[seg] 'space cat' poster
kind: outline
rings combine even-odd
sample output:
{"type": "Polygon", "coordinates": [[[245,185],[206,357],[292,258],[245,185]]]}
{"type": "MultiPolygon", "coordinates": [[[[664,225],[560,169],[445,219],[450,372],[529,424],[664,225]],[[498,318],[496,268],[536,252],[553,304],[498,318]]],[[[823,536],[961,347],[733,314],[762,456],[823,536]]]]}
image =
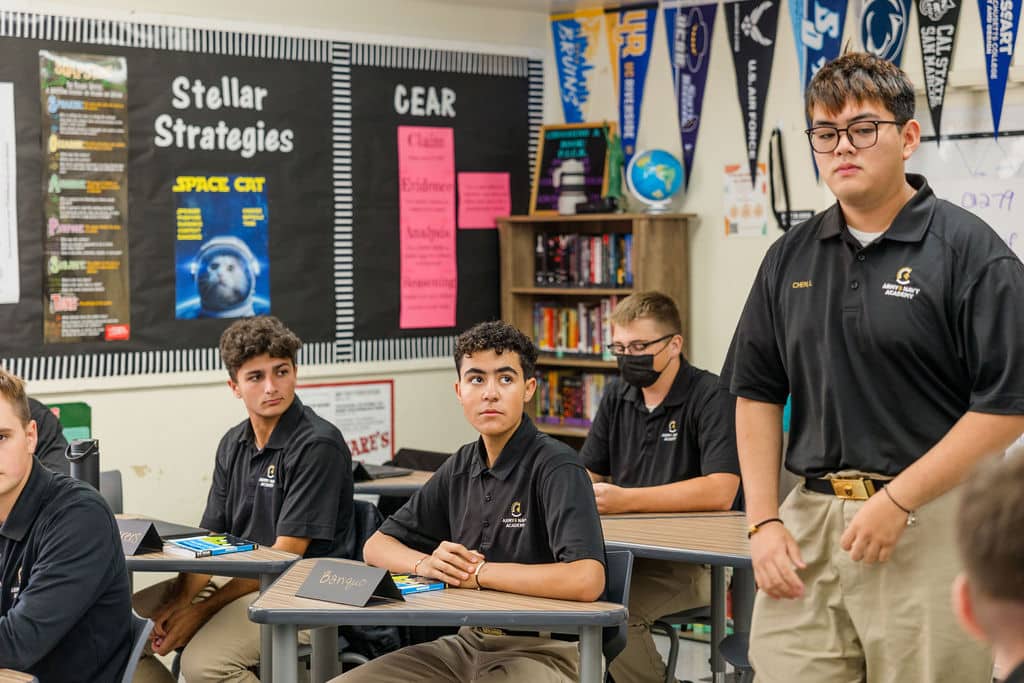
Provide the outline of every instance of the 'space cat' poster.
{"type": "Polygon", "coordinates": [[[177,176],[172,189],[176,200],[175,233],[176,292],[175,318],[181,320],[201,318],[236,318],[270,313],[270,299],[268,245],[268,209],[265,176],[233,175],[177,176]]]}

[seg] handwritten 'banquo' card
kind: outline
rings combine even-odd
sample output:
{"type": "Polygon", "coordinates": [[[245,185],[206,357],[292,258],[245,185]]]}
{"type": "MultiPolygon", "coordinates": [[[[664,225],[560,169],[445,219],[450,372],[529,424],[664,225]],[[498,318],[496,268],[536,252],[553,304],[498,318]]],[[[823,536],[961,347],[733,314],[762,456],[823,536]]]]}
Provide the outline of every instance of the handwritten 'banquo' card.
{"type": "Polygon", "coordinates": [[[375,597],[404,600],[401,593],[394,583],[388,571],[357,562],[337,559],[321,559],[314,564],[307,578],[296,592],[296,596],[360,607],[366,606],[371,597],[375,597]]]}

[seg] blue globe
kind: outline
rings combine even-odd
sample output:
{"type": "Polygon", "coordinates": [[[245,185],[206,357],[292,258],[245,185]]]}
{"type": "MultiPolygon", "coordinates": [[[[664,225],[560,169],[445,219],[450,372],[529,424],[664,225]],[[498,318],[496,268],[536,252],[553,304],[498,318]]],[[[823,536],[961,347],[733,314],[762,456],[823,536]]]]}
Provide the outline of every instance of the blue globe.
{"type": "Polygon", "coordinates": [[[644,150],[634,156],[627,169],[626,180],[629,189],[638,199],[656,209],[665,209],[671,198],[681,187],[684,176],[684,168],[677,158],[667,151],[659,149],[644,150]]]}

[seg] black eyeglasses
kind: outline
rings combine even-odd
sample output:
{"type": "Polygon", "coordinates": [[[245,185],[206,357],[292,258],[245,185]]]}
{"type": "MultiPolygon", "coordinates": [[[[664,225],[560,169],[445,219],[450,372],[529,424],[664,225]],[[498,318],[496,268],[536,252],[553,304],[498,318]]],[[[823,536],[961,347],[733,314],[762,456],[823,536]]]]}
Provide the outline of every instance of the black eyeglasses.
{"type": "Polygon", "coordinates": [[[817,126],[805,130],[812,148],[816,153],[831,153],[838,147],[840,139],[840,133],[845,133],[850,143],[854,148],[861,149],[869,148],[877,144],[878,134],[878,127],[881,123],[902,126],[904,122],[889,120],[867,120],[854,123],[845,128],[840,128],[833,126],[817,126]]]}
{"type": "Polygon", "coordinates": [[[632,354],[641,354],[649,347],[654,344],[670,339],[679,333],[671,333],[657,339],[649,341],[633,341],[626,345],[619,343],[612,343],[606,345],[611,354],[618,356],[626,354],[627,349],[632,354]]]}

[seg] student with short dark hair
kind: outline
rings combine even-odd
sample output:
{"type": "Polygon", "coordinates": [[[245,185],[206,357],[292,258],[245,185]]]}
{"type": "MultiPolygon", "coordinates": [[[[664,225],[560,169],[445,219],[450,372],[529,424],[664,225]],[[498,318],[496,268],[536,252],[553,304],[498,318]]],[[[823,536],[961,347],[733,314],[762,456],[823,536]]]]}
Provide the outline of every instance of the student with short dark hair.
{"type": "MultiPolygon", "coordinates": [[[[605,390],[593,424],[579,454],[592,479],[600,514],[729,510],[735,501],[740,481],[734,429],[734,400],[727,390],[718,386],[718,376],[690,365],[684,355],[680,313],[673,299],[659,291],[637,292],[620,301],[612,312],[612,352],[618,360],[621,376],[612,380],[605,390]]],[[[710,603],[710,570],[703,565],[644,559],[634,561],[629,602],[629,628],[626,648],[609,666],[616,683],[664,682],[665,665],[649,631],[654,621],[663,616],[710,603]]]]}
{"type": "MultiPolygon", "coordinates": [[[[479,323],[456,339],[455,363],[459,378],[454,389],[467,419],[481,435],[477,441],[461,447],[401,509],[391,516],[363,547],[367,563],[397,572],[411,573],[442,580],[452,589],[480,588],[560,599],[592,601],[601,597],[605,583],[603,536],[588,477],[570,447],[538,431],[523,410],[535,391],[536,346],[523,333],[504,322],[479,323]]],[[[525,632],[464,627],[457,634],[399,650],[360,666],[335,681],[475,681],[576,681],[578,668],[577,644],[525,632]]]]}
{"type": "Polygon", "coordinates": [[[1024,683],[1024,532],[1024,507],[1021,503],[1021,495],[1024,490],[1024,456],[1010,456],[982,464],[965,485],[957,519],[957,540],[964,569],[954,582],[953,601],[961,626],[974,637],[991,645],[997,665],[997,676],[1005,683],[1024,683]]]}
{"type": "MultiPolygon", "coordinates": [[[[221,356],[229,374],[228,387],[244,404],[249,417],[226,433],[217,449],[213,477],[201,526],[215,532],[225,532],[305,557],[349,557],[354,553],[353,494],[350,451],[338,429],[304,406],[295,394],[299,338],[274,316],[239,319],[224,331],[220,341],[221,356]]],[[[257,580],[182,573],[178,578],[141,591],[135,598],[137,610],[153,618],[152,652],[163,655],[183,646],[181,669],[188,683],[207,681],[257,681],[250,669],[259,663],[259,627],[248,619],[247,611],[259,588],[257,580]]],[[[141,660],[135,681],[173,681],[168,671],[151,655],[141,660]]]]}
{"type": "Polygon", "coordinates": [[[0,667],[31,673],[44,683],[112,683],[119,681],[127,664],[131,645],[128,577],[117,525],[107,504],[92,486],[48,470],[33,456],[37,441],[37,430],[21,380],[0,368],[0,538],[0,667]]]}
{"type": "Polygon", "coordinates": [[[935,196],[923,176],[905,173],[905,164],[921,143],[920,124],[914,118],[915,86],[894,63],[865,53],[849,53],[821,67],[806,89],[807,136],[822,178],[837,199],[833,206],[785,233],[768,249],[743,310],[721,375],[736,398],[736,425],[754,572],[759,589],[753,612],[749,656],[760,683],[858,681],[904,683],[988,680],[992,669],[988,652],[960,636],[947,590],[959,569],[953,530],[960,482],[979,461],[1007,448],[1024,430],[1024,297],[1024,265],[997,234],[977,216],[935,196]],[[791,426],[784,466],[805,480],[778,506],[783,404],[792,397],[791,426]]]}

